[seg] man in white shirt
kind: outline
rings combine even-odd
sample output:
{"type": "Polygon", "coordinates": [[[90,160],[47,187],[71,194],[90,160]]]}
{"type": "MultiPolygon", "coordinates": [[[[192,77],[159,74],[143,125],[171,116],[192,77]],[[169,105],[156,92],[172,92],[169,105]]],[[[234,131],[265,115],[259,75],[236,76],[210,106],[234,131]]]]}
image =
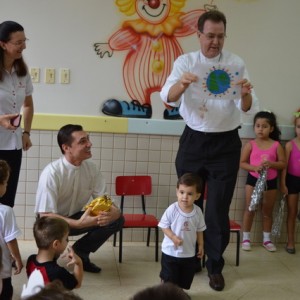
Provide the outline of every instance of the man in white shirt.
{"type": "MultiPolygon", "coordinates": [[[[204,237],[205,252],[208,257],[206,264],[208,272],[210,287],[219,292],[224,289],[225,283],[222,273],[224,265],[223,253],[228,245],[230,236],[229,223],[229,209],[235,186],[239,166],[241,143],[238,133],[238,129],[241,124],[241,117],[243,113],[251,114],[258,111],[258,102],[249,79],[248,73],[241,58],[223,49],[224,41],[226,37],[226,18],[223,13],[213,9],[201,15],[198,21],[198,30],[197,34],[200,42],[200,51],[193,52],[182,55],[174,62],[173,69],[160,94],[163,101],[169,105],[176,107],[180,106],[179,111],[185,122],[186,126],[179,142],[179,148],[176,159],[176,168],[178,177],[187,172],[198,173],[206,183],[208,189],[205,213],[205,220],[207,227],[204,237]],[[197,89],[203,88],[197,75],[202,66],[209,64],[235,65],[244,70],[243,79],[236,83],[241,86],[241,99],[223,99],[220,95],[206,99],[199,99],[197,89]]],[[[203,196],[198,204],[202,206],[203,196]]]]}
{"type": "Polygon", "coordinates": [[[91,151],[92,142],[90,142],[88,133],[83,130],[82,126],[69,124],[64,126],[59,130],[57,138],[59,146],[62,152],[63,156],[59,159],[48,164],[42,172],[39,181],[37,190],[35,211],[40,216],[49,216],[62,218],[67,221],[70,227],[70,235],[77,235],[86,234],[75,242],[73,246],[74,250],[81,258],[83,262],[83,267],[85,271],[95,273],[101,272],[101,268],[90,262],[89,257],[90,252],[95,252],[111,235],[120,230],[123,225],[124,220],[118,207],[112,205],[110,211],[106,212],[102,212],[97,216],[90,215],[90,209],[83,211],[83,207],[92,199],[101,196],[105,193],[106,187],[104,178],[94,163],[88,160],[92,156],[91,151]]]}

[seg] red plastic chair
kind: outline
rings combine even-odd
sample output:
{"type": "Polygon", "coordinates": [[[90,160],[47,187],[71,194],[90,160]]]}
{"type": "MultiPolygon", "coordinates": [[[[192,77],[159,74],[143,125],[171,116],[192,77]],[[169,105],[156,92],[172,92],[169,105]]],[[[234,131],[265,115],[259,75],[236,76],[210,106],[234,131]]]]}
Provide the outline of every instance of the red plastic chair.
{"type": "MultiPolygon", "coordinates": [[[[145,195],[150,195],[152,191],[152,181],[151,176],[117,176],[115,184],[116,191],[116,195],[121,196],[121,202],[120,206],[122,213],[124,206],[125,196],[141,196],[142,209],[143,213],[139,214],[123,214],[125,221],[122,229],[119,233],[119,262],[122,263],[122,251],[123,233],[123,229],[128,228],[148,228],[147,243],[149,247],[150,239],[151,228],[155,228],[155,261],[158,261],[158,238],[159,240],[158,221],[156,217],[157,216],[146,214],[145,195]]],[[[113,243],[116,247],[116,234],[114,234],[114,239],[113,243]]]]}

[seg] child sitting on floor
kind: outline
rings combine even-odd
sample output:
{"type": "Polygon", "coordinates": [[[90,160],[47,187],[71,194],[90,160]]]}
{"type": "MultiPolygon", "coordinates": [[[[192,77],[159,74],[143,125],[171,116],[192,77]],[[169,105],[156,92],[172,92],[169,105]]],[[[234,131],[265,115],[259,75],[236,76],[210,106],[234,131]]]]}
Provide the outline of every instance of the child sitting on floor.
{"type": "Polygon", "coordinates": [[[69,226],[65,220],[59,218],[49,217],[42,217],[37,219],[33,227],[33,231],[38,250],[38,255],[32,255],[27,259],[26,269],[28,277],[36,269],[40,270],[43,276],[45,284],[46,284],[55,280],[60,280],[65,288],[69,290],[80,287],[82,282],[83,274],[83,268],[81,259],[75,253],[72,248],[68,248],[68,255],[70,260],[67,266],[74,266],[73,274],[57,264],[57,260],[67,247],[68,242],[69,226]]]}

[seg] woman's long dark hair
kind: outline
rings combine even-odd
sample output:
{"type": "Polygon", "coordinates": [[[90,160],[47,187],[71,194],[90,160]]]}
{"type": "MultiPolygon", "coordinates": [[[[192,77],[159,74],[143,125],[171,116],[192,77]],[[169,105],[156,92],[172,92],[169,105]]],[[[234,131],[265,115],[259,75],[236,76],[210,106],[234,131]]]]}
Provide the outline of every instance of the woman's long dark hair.
{"type": "MultiPolygon", "coordinates": [[[[24,31],[24,28],[19,24],[13,21],[6,21],[0,24],[0,41],[5,42],[6,42],[10,41],[12,33],[20,31],[24,31]]],[[[20,58],[15,60],[13,64],[14,67],[18,76],[22,77],[26,75],[28,71],[27,65],[26,64],[23,59],[23,57],[20,58]]],[[[4,80],[3,79],[4,63],[4,50],[1,46],[0,49],[0,81],[4,80]]]]}

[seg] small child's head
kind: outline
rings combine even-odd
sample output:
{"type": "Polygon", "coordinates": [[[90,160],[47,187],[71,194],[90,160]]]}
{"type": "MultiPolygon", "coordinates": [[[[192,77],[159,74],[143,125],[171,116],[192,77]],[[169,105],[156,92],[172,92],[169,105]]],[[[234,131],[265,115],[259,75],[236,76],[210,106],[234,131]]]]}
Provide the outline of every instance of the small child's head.
{"type": "Polygon", "coordinates": [[[177,182],[177,187],[176,192],[178,200],[179,206],[182,208],[191,208],[193,205],[194,201],[196,201],[201,196],[202,186],[202,181],[201,177],[196,174],[190,173],[186,173],[179,178],[177,182]]]}
{"type": "Polygon", "coordinates": [[[253,125],[256,136],[258,136],[261,127],[265,131],[261,134],[267,134],[267,136],[274,140],[279,141],[280,141],[280,137],[281,133],[280,129],[278,127],[276,118],[275,114],[269,111],[259,111],[254,117],[253,125]]]}
{"type": "Polygon", "coordinates": [[[191,298],[181,289],[181,288],[174,284],[170,282],[165,282],[167,283],[157,285],[143,289],[135,294],[130,300],[153,300],[151,299],[160,300],[170,299],[175,300],[187,300],[191,298]]]}
{"type": "Polygon", "coordinates": [[[2,160],[0,160],[0,197],[1,197],[5,194],[10,173],[10,167],[6,161],[2,160]]]}
{"type": "Polygon", "coordinates": [[[40,217],[35,221],[33,228],[33,232],[37,246],[41,250],[47,250],[54,249],[57,256],[59,256],[65,249],[68,243],[69,226],[67,222],[61,218],[51,217],[40,217]]]}
{"type": "Polygon", "coordinates": [[[80,297],[72,291],[68,290],[63,286],[62,282],[58,280],[54,280],[46,285],[42,288],[37,293],[32,295],[28,297],[26,297],[26,300],[51,300],[55,299],[66,300],[82,300],[82,298],[80,297]]]}
{"type": "Polygon", "coordinates": [[[300,107],[297,112],[294,113],[294,120],[295,130],[296,136],[300,138],[300,107]]]}

